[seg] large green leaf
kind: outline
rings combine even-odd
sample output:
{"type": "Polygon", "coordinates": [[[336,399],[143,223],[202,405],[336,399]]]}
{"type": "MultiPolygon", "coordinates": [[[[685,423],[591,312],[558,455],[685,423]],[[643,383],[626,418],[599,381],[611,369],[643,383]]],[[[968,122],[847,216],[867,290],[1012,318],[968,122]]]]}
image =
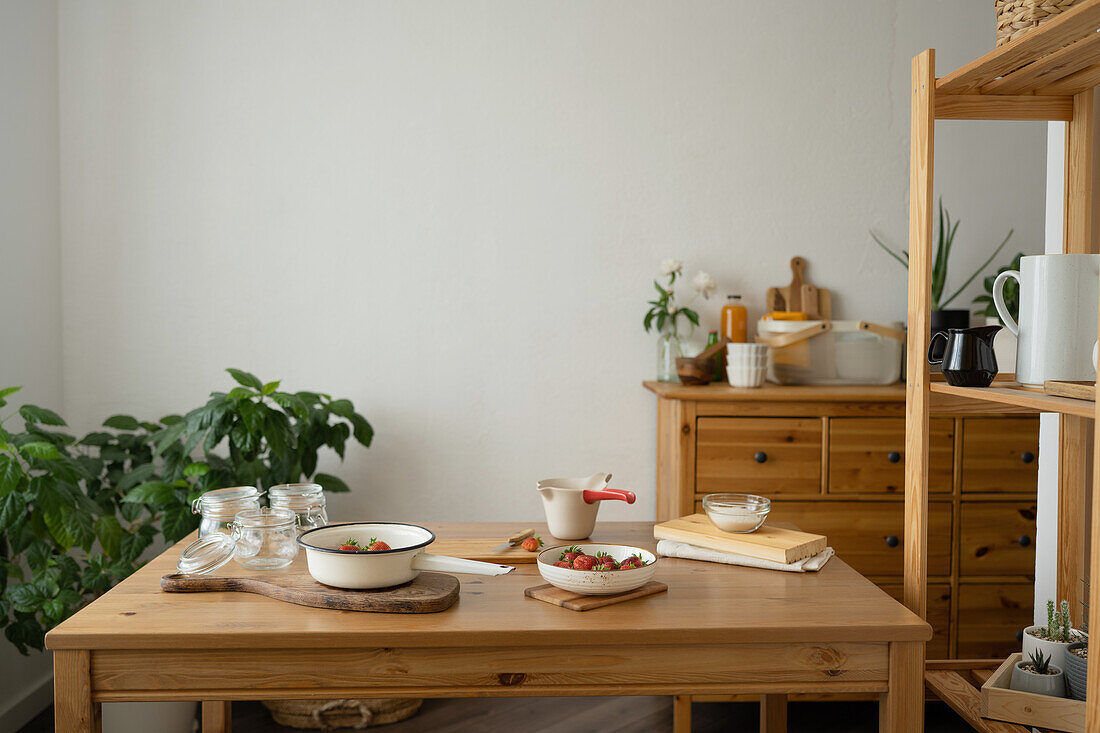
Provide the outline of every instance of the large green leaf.
{"type": "Polygon", "coordinates": [[[33,405],[27,404],[19,408],[20,415],[29,423],[38,423],[46,425],[61,426],[65,426],[66,422],[55,412],[51,410],[33,405]]]}
{"type": "Polygon", "coordinates": [[[35,583],[20,583],[8,587],[4,594],[16,610],[25,613],[34,613],[49,598],[35,583]]]}
{"type": "Polygon", "coordinates": [[[110,417],[104,421],[103,425],[110,428],[129,431],[136,430],[140,427],[139,421],[135,418],[131,416],[122,414],[118,414],[110,417]]]}
{"type": "Polygon", "coordinates": [[[51,443],[40,441],[34,441],[20,445],[20,450],[24,453],[35,458],[46,460],[56,460],[61,457],[57,447],[51,443]]]}
{"type": "Polygon", "coordinates": [[[243,399],[250,398],[256,395],[256,391],[250,388],[242,386],[237,386],[230,390],[226,397],[233,399],[243,399]]]}
{"type": "Polygon", "coordinates": [[[258,390],[262,390],[263,384],[256,376],[246,371],[232,368],[225,370],[240,384],[258,390]]]}
{"type": "Polygon", "coordinates": [[[92,432],[82,438],[78,443],[81,445],[96,447],[102,447],[107,445],[113,441],[114,437],[112,434],[104,432],[92,432]]]}
{"type": "Polygon", "coordinates": [[[140,484],[150,478],[155,474],[156,468],[152,462],[135,467],[116,483],[118,491],[126,491],[140,484]]]}
{"type": "Polygon", "coordinates": [[[202,462],[195,462],[186,466],[183,471],[183,476],[192,477],[202,476],[210,472],[210,468],[209,464],[202,462]]]}
{"type": "Polygon", "coordinates": [[[0,532],[4,532],[22,520],[24,514],[27,506],[26,501],[20,493],[13,492],[0,499],[0,532]]]}
{"type": "Polygon", "coordinates": [[[338,399],[328,403],[327,407],[330,412],[345,418],[350,418],[354,411],[353,403],[347,399],[338,399]]]}
{"type": "Polygon", "coordinates": [[[181,539],[194,529],[199,518],[191,511],[189,506],[178,504],[166,507],[163,514],[161,525],[162,532],[167,542],[175,542],[181,539]]]}
{"type": "Polygon", "coordinates": [[[340,479],[335,476],[325,473],[317,473],[313,478],[314,481],[320,484],[325,491],[336,493],[342,493],[350,491],[349,487],[340,479]]]}
{"type": "Polygon", "coordinates": [[[353,427],[353,435],[358,442],[365,447],[369,447],[373,438],[373,429],[367,420],[361,415],[357,413],[353,413],[349,418],[353,427]]]}
{"type": "Polygon", "coordinates": [[[116,516],[103,516],[96,521],[94,527],[95,535],[107,556],[114,558],[118,558],[120,554],[121,542],[124,531],[116,516]]]}
{"type": "Polygon", "coordinates": [[[128,503],[140,503],[156,505],[161,505],[172,501],[175,497],[175,489],[171,484],[161,481],[152,481],[141,484],[127,494],[121,501],[128,503]]]}
{"type": "Polygon", "coordinates": [[[282,380],[277,380],[263,384],[261,391],[263,395],[269,395],[277,390],[282,380]]]}
{"type": "Polygon", "coordinates": [[[5,455],[0,455],[0,496],[9,494],[17,489],[23,476],[22,469],[17,461],[5,455]]]}
{"type": "Polygon", "coordinates": [[[13,387],[9,387],[0,389],[0,407],[4,407],[7,403],[5,398],[18,391],[23,387],[20,386],[13,387]]]}

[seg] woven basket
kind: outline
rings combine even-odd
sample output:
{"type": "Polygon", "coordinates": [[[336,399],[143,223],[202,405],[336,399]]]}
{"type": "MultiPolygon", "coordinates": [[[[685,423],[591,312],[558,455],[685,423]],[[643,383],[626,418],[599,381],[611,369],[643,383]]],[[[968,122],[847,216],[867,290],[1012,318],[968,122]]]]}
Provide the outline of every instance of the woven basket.
{"type": "Polygon", "coordinates": [[[997,20],[997,46],[1001,46],[1043,23],[1068,10],[1080,0],[994,0],[997,20]]]}
{"type": "Polygon", "coordinates": [[[416,714],[422,703],[423,699],[344,699],[331,701],[313,700],[265,701],[264,705],[271,711],[273,718],[279,725],[302,729],[327,730],[342,728],[360,729],[393,723],[409,718],[416,714]]]}

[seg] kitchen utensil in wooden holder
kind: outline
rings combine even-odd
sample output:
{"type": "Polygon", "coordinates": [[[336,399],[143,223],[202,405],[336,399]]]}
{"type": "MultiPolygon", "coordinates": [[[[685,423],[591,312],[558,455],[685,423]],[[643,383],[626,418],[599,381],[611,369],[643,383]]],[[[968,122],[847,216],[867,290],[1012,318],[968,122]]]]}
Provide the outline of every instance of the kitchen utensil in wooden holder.
{"type": "Polygon", "coordinates": [[[677,372],[683,385],[702,385],[709,384],[714,378],[716,370],[716,357],[724,349],[729,340],[722,338],[717,343],[713,344],[695,357],[685,357],[677,358],[676,362],[677,372]]]}
{"type": "Polygon", "coordinates": [[[982,717],[1071,733],[1083,732],[1085,728],[1086,702],[1075,700],[1012,690],[1010,686],[1013,669],[1016,663],[1022,660],[1022,653],[1015,653],[1007,658],[982,686],[980,697],[980,711],[982,717]]]}
{"type": "Polygon", "coordinates": [[[669,588],[666,584],[655,581],[651,581],[633,590],[624,593],[612,595],[584,595],[561,589],[549,584],[540,585],[524,589],[525,596],[571,610],[578,611],[584,611],[615,604],[664,592],[669,588]]]}
{"type": "Polygon", "coordinates": [[[1056,18],[1081,0],[995,0],[996,24],[996,45],[1000,46],[1025,34],[1048,20],[1056,18]]]}
{"type": "Polygon", "coordinates": [[[327,609],[387,613],[433,613],[446,610],[458,600],[460,584],[456,577],[440,573],[424,572],[408,583],[390,588],[371,590],[347,590],[328,587],[319,583],[302,569],[289,572],[268,572],[262,576],[242,576],[232,577],[172,574],[161,578],[161,587],[163,591],[178,593],[205,592],[240,592],[255,593],[293,604],[327,609]]]}
{"type": "Polygon", "coordinates": [[[721,530],[704,514],[694,514],[668,521],[654,525],[654,537],[688,544],[697,547],[788,564],[817,555],[825,549],[827,542],[826,536],[766,525],[751,533],[732,533],[721,530]]]}
{"type": "Polygon", "coordinates": [[[804,276],[806,262],[804,258],[797,256],[791,259],[792,281],[788,286],[768,288],[766,292],[766,312],[782,311],[801,312],[807,315],[808,320],[831,320],[831,294],[829,290],[817,287],[806,282],[804,276]]]}

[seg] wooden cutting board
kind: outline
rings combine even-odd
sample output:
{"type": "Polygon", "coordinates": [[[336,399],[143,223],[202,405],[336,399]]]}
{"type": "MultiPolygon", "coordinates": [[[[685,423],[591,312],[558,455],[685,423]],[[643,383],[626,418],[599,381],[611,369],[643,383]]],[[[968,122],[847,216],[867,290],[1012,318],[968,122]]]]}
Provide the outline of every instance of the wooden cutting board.
{"type": "Polygon", "coordinates": [[[1043,391],[1048,394],[1059,396],[1091,401],[1095,401],[1096,393],[1096,383],[1088,381],[1057,381],[1049,380],[1044,382],[1043,391]]]}
{"type": "Polygon", "coordinates": [[[805,280],[804,273],[806,263],[803,257],[791,258],[792,281],[788,286],[768,288],[766,292],[766,312],[781,311],[805,312],[810,320],[831,320],[831,294],[829,290],[811,285],[805,280]]]}
{"type": "Polygon", "coordinates": [[[585,611],[664,592],[669,588],[666,584],[654,581],[650,581],[634,590],[614,595],[584,595],[561,589],[550,584],[546,584],[525,589],[525,596],[575,611],[585,611]]]}
{"type": "Polygon", "coordinates": [[[654,538],[681,542],[698,547],[763,559],[786,564],[816,555],[825,549],[827,541],[825,536],[765,525],[752,533],[731,533],[718,529],[705,514],[694,514],[654,525],[654,538]]]}
{"type": "Polygon", "coordinates": [[[293,604],[328,609],[369,612],[398,613],[433,613],[446,610],[459,599],[459,580],[453,576],[425,571],[410,583],[395,587],[375,590],[344,590],[322,585],[301,569],[283,573],[273,572],[263,577],[255,576],[224,577],[218,576],[195,576],[175,574],[161,577],[161,590],[176,593],[207,592],[238,592],[255,593],[293,604]]]}
{"type": "MultiPolygon", "coordinates": [[[[510,547],[498,552],[490,551],[504,542],[505,538],[479,539],[454,539],[438,538],[425,550],[433,554],[444,555],[500,564],[512,564],[535,563],[539,552],[529,552],[519,547],[510,547]]],[[[542,536],[543,544],[541,549],[561,543],[552,538],[542,536]]]]}

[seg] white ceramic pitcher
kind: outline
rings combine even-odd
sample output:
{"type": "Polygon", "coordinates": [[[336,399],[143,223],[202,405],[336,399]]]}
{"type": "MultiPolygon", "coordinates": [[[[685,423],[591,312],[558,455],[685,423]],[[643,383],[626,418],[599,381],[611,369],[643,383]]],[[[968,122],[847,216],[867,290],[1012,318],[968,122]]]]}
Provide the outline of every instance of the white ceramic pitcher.
{"type": "Polygon", "coordinates": [[[600,501],[605,500],[621,500],[633,505],[637,497],[633,492],[606,488],[612,474],[598,473],[584,478],[558,478],[541,480],[536,484],[542,500],[550,534],[559,540],[580,540],[588,537],[594,529],[600,501]]]}
{"type": "Polygon", "coordinates": [[[1018,338],[1016,366],[1016,380],[1023,384],[1041,387],[1046,380],[1082,381],[1095,379],[1096,373],[1092,358],[1093,346],[1097,338],[1098,284],[1100,277],[1100,254],[1053,254],[1021,257],[1020,271],[1005,271],[996,278],[993,288],[994,304],[1003,322],[1018,338]],[[1019,324],[1009,314],[1003,298],[1004,284],[1011,277],[1019,283],[1019,324]]]}

